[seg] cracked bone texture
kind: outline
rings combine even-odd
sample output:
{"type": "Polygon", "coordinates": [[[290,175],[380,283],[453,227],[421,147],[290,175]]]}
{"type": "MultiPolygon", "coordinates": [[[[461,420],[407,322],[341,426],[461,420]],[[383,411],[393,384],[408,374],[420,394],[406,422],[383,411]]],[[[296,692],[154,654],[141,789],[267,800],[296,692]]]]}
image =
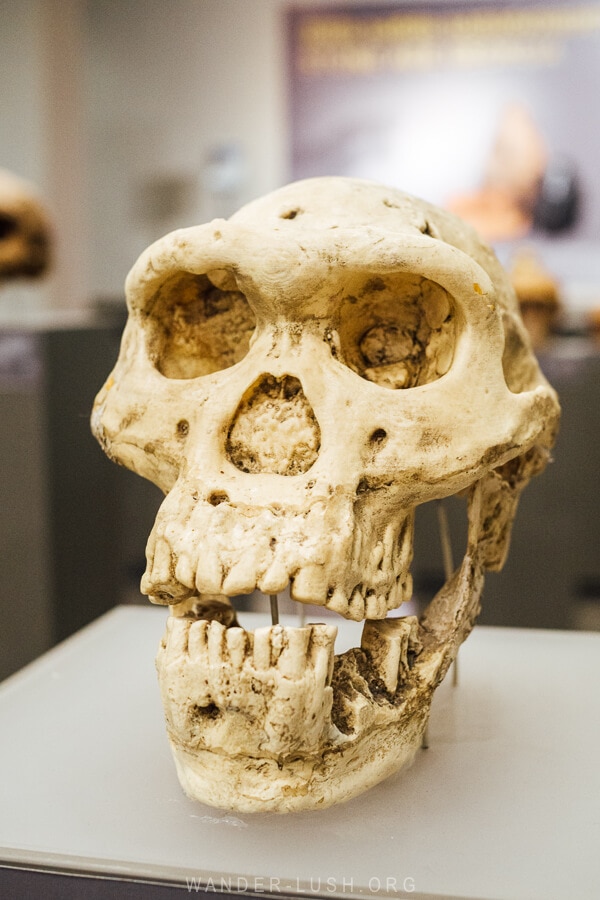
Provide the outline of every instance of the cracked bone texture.
{"type": "Polygon", "coordinates": [[[5,169],[0,169],[0,281],[6,281],[21,277],[33,278],[43,275],[48,268],[51,237],[49,220],[33,185],[5,169]]]}
{"type": "Polygon", "coordinates": [[[502,567],[520,492],[546,465],[558,425],[558,400],[537,366],[508,276],[473,230],[453,216],[400,191],[360,179],[324,178],[294,183],[245,206],[231,218],[173,232],[149,247],[135,264],[126,283],[129,316],[116,366],[96,398],[91,426],[107,455],[157,484],[166,493],[149,540],[142,589],[153,602],[169,605],[171,614],[157,664],[170,741],[181,783],[190,796],[217,806],[247,811],[317,809],[353,796],[410,762],[420,744],[433,692],[477,619],[484,571],[502,567]],[[468,494],[469,538],[464,559],[419,620],[387,616],[411,596],[412,525],[418,505],[458,493],[468,494]],[[288,588],[294,600],[364,623],[361,646],[334,658],[332,625],[243,630],[228,599],[258,589],[269,595],[288,588]]]}
{"type": "Polygon", "coordinates": [[[280,625],[248,633],[238,627],[227,628],[217,621],[198,620],[193,622],[186,618],[169,617],[166,637],[159,650],[158,667],[162,671],[163,697],[170,734],[186,734],[185,746],[187,750],[219,752],[220,746],[228,746],[232,752],[277,760],[298,754],[315,754],[331,727],[330,717],[333,698],[331,686],[336,628],[330,625],[313,625],[301,628],[285,628],[280,625]],[[229,711],[227,715],[220,715],[222,708],[229,711]]]}

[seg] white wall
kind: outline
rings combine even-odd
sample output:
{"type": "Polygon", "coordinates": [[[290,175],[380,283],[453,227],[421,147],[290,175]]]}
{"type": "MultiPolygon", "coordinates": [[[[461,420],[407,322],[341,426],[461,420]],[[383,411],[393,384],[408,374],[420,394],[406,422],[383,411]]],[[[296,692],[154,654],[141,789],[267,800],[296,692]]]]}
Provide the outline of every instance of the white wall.
{"type": "Polygon", "coordinates": [[[17,0],[0,0],[0,164],[36,181],[46,199],[56,226],[56,262],[52,277],[40,288],[4,288],[0,293],[0,319],[3,305],[24,302],[28,295],[54,309],[80,307],[98,298],[121,298],[125,276],[140,252],[153,240],[175,227],[200,223],[218,214],[228,214],[242,203],[284,183],[288,177],[288,139],[286,115],[285,10],[288,5],[327,5],[331,0],[17,0]],[[216,195],[207,161],[211,153],[232,144],[240,153],[244,171],[229,196],[216,195]],[[168,211],[161,200],[173,205],[168,211]]]}
{"type": "Polygon", "coordinates": [[[35,0],[22,0],[18,4],[11,0],[0,0],[0,82],[2,86],[0,112],[0,165],[14,171],[36,182],[43,181],[45,174],[45,162],[43,150],[41,98],[39,88],[42,77],[42,70],[39,3],[35,0]]]}
{"type": "Polygon", "coordinates": [[[88,0],[87,97],[92,229],[91,284],[94,295],[120,295],[126,273],[146,244],[175,227],[203,222],[281,184],[286,177],[285,97],[281,3],[274,0],[175,0],[166,4],[164,0],[88,0]],[[244,169],[231,197],[216,197],[207,182],[207,159],[213,150],[232,143],[239,149],[244,169]],[[161,185],[167,190],[174,180],[183,192],[171,213],[161,214],[159,200],[161,185]]]}
{"type": "MultiPolygon", "coordinates": [[[[8,169],[34,182],[43,192],[46,187],[46,166],[43,136],[40,86],[42,78],[41,39],[41,20],[38,0],[23,0],[17,4],[12,0],[0,0],[0,83],[2,87],[0,95],[0,167],[8,169]]],[[[40,288],[20,284],[0,289],[0,307],[34,303],[42,299],[40,288]]]]}
{"type": "Polygon", "coordinates": [[[0,165],[30,180],[36,185],[54,223],[52,271],[42,283],[24,281],[3,287],[0,296],[0,312],[39,306],[78,307],[87,294],[85,171],[84,137],[82,123],[83,41],[83,0],[0,0],[0,82],[2,86],[0,110],[0,165]]]}
{"type": "Polygon", "coordinates": [[[198,223],[281,184],[286,178],[285,98],[282,11],[285,0],[95,0],[0,0],[0,165],[35,181],[48,206],[56,227],[56,258],[52,275],[41,287],[22,284],[1,289],[0,310],[15,306],[79,307],[98,297],[120,297],[127,272],[144,246],[173,227],[198,223]],[[215,197],[205,185],[207,157],[216,149],[232,143],[239,149],[245,170],[231,197],[215,197]],[[156,192],[175,182],[184,192],[171,215],[160,213],[156,192]]]}

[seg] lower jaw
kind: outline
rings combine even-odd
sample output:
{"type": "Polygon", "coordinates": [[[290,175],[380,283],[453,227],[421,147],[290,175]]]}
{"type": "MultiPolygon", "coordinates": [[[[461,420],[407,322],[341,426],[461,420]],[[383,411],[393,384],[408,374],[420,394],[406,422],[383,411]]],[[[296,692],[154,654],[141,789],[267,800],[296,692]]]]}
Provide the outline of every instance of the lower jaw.
{"type": "MultiPolygon", "coordinates": [[[[444,674],[461,639],[441,641],[413,617],[365,621],[360,647],[334,657],[335,626],[319,624],[296,628],[278,625],[246,632],[236,623],[189,615],[171,616],[156,660],[169,738],[180,782],[187,795],[208,805],[244,812],[280,812],[323,808],[353,798],[410,763],[421,745],[435,688],[444,674]]],[[[467,555],[460,568],[432,602],[457,623],[465,610],[472,626],[483,580],[474,576],[474,562],[467,555]]]]}
{"type": "Polygon", "coordinates": [[[179,781],[187,796],[210,806],[242,813],[271,812],[282,813],[321,809],[350,800],[412,763],[421,745],[429,711],[428,707],[420,709],[420,717],[410,720],[410,728],[403,728],[397,723],[378,728],[342,747],[325,747],[318,758],[306,757],[280,762],[271,758],[232,757],[205,750],[190,750],[170,738],[171,748],[179,781]]]}

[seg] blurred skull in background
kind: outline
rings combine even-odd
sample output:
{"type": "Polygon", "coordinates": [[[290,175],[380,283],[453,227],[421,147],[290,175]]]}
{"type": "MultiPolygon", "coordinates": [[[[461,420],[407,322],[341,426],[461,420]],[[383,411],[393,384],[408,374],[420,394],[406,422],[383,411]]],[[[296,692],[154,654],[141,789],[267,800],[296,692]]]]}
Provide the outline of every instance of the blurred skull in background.
{"type": "Polygon", "coordinates": [[[0,169],[0,282],[22,277],[34,278],[44,274],[49,264],[51,235],[49,220],[32,184],[4,169],[0,169]]]}

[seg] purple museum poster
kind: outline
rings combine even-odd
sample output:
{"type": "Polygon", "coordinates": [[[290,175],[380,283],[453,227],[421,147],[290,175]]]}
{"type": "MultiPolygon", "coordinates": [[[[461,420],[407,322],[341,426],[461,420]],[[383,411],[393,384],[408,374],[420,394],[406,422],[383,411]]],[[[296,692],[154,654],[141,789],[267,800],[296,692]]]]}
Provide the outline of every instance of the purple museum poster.
{"type": "Polygon", "coordinates": [[[438,3],[304,7],[288,11],[290,91],[291,164],[293,178],[330,174],[366,177],[396,186],[455,211],[474,224],[502,255],[524,239],[535,244],[557,275],[579,289],[600,296],[600,182],[600,2],[577,0],[555,2],[457,3],[449,0],[438,3]]]}

